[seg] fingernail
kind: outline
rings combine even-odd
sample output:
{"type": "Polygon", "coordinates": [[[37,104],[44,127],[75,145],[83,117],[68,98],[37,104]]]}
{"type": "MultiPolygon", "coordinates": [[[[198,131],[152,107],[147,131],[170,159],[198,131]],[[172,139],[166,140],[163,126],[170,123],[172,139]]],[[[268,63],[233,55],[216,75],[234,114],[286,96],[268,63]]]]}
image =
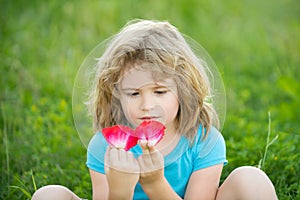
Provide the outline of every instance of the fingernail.
{"type": "Polygon", "coordinates": [[[147,144],[147,140],[139,140],[141,145],[143,145],[143,146],[147,144]]]}

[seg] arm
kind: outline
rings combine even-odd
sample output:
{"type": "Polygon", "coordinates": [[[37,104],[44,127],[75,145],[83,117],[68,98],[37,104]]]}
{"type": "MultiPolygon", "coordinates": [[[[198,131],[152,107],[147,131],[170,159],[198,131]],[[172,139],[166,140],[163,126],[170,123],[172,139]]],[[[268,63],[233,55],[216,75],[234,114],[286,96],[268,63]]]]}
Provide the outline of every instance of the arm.
{"type": "Polygon", "coordinates": [[[223,167],[223,164],[219,164],[193,172],[190,178],[185,195],[184,199],[193,200],[195,199],[200,200],[214,200],[216,196],[223,167]]]}
{"type": "Polygon", "coordinates": [[[92,182],[93,196],[93,200],[101,200],[108,199],[115,200],[115,199],[119,200],[132,199],[134,191],[135,186],[138,181],[139,177],[139,167],[137,162],[134,158],[132,153],[126,151],[121,149],[112,148],[108,147],[105,156],[105,175],[92,170],[90,172],[92,182]]]}
{"type": "Polygon", "coordinates": [[[141,169],[139,183],[140,183],[144,191],[150,199],[173,199],[171,200],[181,199],[173,189],[170,185],[167,180],[164,176],[164,159],[161,153],[155,149],[155,147],[150,145],[144,144],[140,144],[143,150],[143,154],[138,158],[139,166],[140,164],[140,171],[141,169]]]}
{"type": "Polygon", "coordinates": [[[107,181],[105,175],[90,169],[90,173],[92,184],[93,200],[104,200],[108,199],[108,193],[109,189],[107,181]]]}
{"type": "MultiPolygon", "coordinates": [[[[209,167],[193,172],[189,180],[184,199],[191,200],[214,200],[216,196],[223,167],[223,164],[220,164],[209,167]]],[[[161,199],[163,194],[164,199],[181,199],[175,192],[171,187],[168,182],[163,175],[163,167],[162,169],[158,169],[154,171],[141,174],[140,182],[144,190],[150,199],[161,199]]]]}
{"type": "Polygon", "coordinates": [[[123,200],[132,199],[134,195],[134,190],[137,183],[139,179],[139,175],[140,169],[137,161],[134,157],[132,153],[124,150],[125,149],[119,149],[108,147],[105,156],[105,166],[106,178],[108,185],[109,190],[108,195],[108,199],[113,200],[123,200]]]}
{"type": "Polygon", "coordinates": [[[181,199],[173,189],[168,182],[163,176],[162,178],[153,180],[153,181],[146,183],[141,183],[144,191],[150,199],[163,199],[167,200],[172,199],[172,200],[181,199]]]}
{"type": "Polygon", "coordinates": [[[212,126],[210,132],[205,140],[201,140],[201,137],[199,137],[195,146],[194,147],[194,161],[193,165],[195,170],[191,175],[187,187],[185,195],[185,199],[210,200],[215,199],[217,191],[218,191],[219,183],[223,167],[227,163],[226,156],[226,148],[224,139],[220,132],[212,126]]]}

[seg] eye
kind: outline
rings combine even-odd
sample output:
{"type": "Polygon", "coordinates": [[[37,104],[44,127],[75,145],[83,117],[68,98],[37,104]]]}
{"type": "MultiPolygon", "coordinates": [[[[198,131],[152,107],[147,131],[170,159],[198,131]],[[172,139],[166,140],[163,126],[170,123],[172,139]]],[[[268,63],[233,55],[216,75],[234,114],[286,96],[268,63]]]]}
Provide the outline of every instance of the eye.
{"type": "Polygon", "coordinates": [[[141,93],[137,92],[131,92],[126,94],[129,96],[137,96],[141,93]]]}
{"type": "Polygon", "coordinates": [[[155,94],[161,95],[164,94],[168,92],[168,90],[157,90],[156,89],[155,94]]]}

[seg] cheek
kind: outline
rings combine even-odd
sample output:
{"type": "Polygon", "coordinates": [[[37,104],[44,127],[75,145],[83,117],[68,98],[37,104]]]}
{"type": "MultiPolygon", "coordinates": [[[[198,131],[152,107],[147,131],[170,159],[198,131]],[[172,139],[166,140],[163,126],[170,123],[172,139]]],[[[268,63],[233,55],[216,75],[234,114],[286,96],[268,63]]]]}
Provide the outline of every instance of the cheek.
{"type": "Polygon", "coordinates": [[[121,103],[122,109],[126,118],[127,118],[130,122],[132,117],[133,118],[135,114],[136,110],[136,106],[135,106],[136,104],[128,99],[126,98],[125,98],[121,100],[121,103]]]}
{"type": "Polygon", "coordinates": [[[165,109],[167,121],[172,121],[176,118],[179,108],[179,101],[178,103],[177,99],[172,99],[171,101],[167,101],[169,102],[165,105],[165,109]]]}

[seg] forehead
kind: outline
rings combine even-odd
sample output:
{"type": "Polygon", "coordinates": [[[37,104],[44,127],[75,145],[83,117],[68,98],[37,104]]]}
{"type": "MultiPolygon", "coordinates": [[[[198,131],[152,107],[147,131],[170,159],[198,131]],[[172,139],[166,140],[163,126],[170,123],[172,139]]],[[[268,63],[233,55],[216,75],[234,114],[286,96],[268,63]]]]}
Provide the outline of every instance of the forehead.
{"type": "Polygon", "coordinates": [[[125,72],[122,78],[120,83],[122,88],[139,88],[148,85],[153,84],[161,86],[169,87],[173,87],[177,85],[176,84],[175,81],[171,78],[167,78],[159,80],[156,80],[152,71],[150,70],[152,69],[147,69],[131,68],[131,69],[125,72]]]}

